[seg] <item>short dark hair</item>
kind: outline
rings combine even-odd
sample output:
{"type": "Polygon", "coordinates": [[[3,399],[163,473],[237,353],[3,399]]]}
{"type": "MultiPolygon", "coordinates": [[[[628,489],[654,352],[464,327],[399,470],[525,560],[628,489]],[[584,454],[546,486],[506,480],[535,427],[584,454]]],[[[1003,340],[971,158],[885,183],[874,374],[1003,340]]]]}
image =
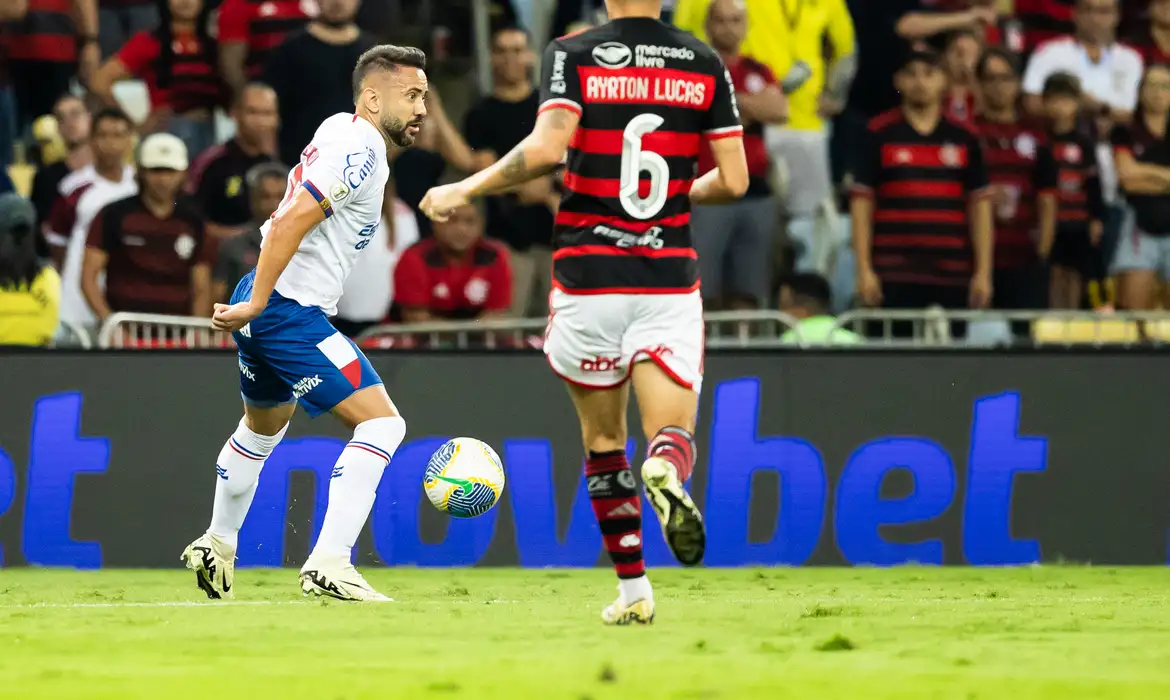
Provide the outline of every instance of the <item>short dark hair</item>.
{"type": "Polygon", "coordinates": [[[410,67],[426,71],[426,55],[422,50],[412,47],[403,47],[387,44],[382,44],[368,50],[360,56],[354,69],[352,84],[355,103],[361,92],[363,82],[368,74],[374,71],[384,70],[395,71],[401,66],[410,67]]]}
{"type": "Polygon", "coordinates": [[[789,288],[795,303],[811,310],[826,311],[832,306],[832,293],[830,283],[822,276],[815,273],[797,273],[786,277],[781,282],[781,290],[785,287],[789,288]]]}
{"type": "Polygon", "coordinates": [[[245,176],[245,181],[249,189],[254,191],[262,180],[269,178],[275,178],[283,181],[287,179],[290,168],[277,161],[266,161],[255,165],[248,169],[245,176]]]}
{"type": "Polygon", "coordinates": [[[1081,96],[1081,87],[1079,79],[1075,76],[1069,73],[1063,72],[1059,72],[1049,76],[1045,81],[1042,92],[1042,97],[1046,98],[1053,97],[1068,97],[1079,100],[1081,96]]]}
{"type": "Polygon", "coordinates": [[[103,121],[121,121],[133,130],[134,125],[132,120],[123,109],[115,107],[105,107],[92,116],[92,131],[96,132],[103,121]]]}
{"type": "Polygon", "coordinates": [[[505,23],[493,28],[491,35],[491,45],[494,47],[496,41],[500,35],[510,32],[517,32],[525,36],[526,39],[531,39],[529,32],[523,27],[517,24],[511,23],[505,23]]]}
{"type": "Polygon", "coordinates": [[[275,92],[274,88],[267,83],[257,80],[247,82],[241,90],[233,96],[232,103],[233,108],[239,107],[243,100],[244,95],[251,90],[262,90],[275,92]]]}
{"type": "Polygon", "coordinates": [[[1020,73],[1016,56],[1009,51],[1000,47],[991,47],[983,50],[976,67],[976,76],[980,79],[985,78],[989,65],[992,60],[1001,60],[1006,63],[1013,75],[1018,77],[1020,73]]]}

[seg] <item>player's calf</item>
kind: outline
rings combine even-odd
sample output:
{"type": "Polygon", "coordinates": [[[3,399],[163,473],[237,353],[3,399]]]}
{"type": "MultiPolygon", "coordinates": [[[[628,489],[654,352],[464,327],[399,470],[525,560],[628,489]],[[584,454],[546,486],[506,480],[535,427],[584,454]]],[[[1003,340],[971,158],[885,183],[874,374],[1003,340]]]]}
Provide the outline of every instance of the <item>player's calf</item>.
{"type": "Polygon", "coordinates": [[[642,529],[641,506],[634,476],[622,449],[608,452],[590,452],[585,469],[587,489],[605,546],[619,579],[619,607],[625,608],[640,600],[652,600],[652,592],[646,575],[642,547],[642,529]]]}
{"type": "Polygon", "coordinates": [[[207,532],[186,548],[180,559],[196,574],[197,585],[211,598],[231,597],[232,593],[235,554],[238,544],[238,534],[255,495],[259,475],[265,462],[287,431],[287,417],[282,414],[276,424],[284,425],[271,436],[252,431],[247,418],[243,419],[221,450],[216,462],[217,477],[212,518],[207,532]]]}
{"type": "Polygon", "coordinates": [[[373,589],[356,570],[351,562],[352,550],[374,504],[377,487],[395,452],[405,437],[406,423],[399,415],[366,420],[357,424],[353,438],[346,446],[335,465],[330,482],[327,511],[317,543],[301,571],[302,592],[348,600],[384,601],[389,599],[373,589]]]}

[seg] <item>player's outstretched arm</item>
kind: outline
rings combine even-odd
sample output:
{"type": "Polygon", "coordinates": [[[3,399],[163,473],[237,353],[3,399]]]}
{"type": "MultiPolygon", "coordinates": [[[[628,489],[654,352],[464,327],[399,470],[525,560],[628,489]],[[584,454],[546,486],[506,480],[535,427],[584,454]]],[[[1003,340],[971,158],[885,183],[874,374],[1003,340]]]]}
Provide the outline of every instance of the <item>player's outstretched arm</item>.
{"type": "Polygon", "coordinates": [[[325,219],[325,213],[317,199],[303,186],[296,186],[291,197],[274,215],[258,260],[251,299],[234,305],[216,304],[211,325],[217,330],[236,331],[258,316],[264,310],[278,279],[293,257],[304,237],[325,219]]]}
{"type": "Polygon", "coordinates": [[[693,182],[690,192],[690,199],[694,204],[720,204],[730,202],[740,198],[746,192],[749,182],[749,177],[742,137],[737,135],[715,139],[709,142],[716,167],[693,182]]]}
{"type": "Polygon", "coordinates": [[[533,131],[504,157],[487,168],[459,182],[430,189],[420,204],[421,209],[430,219],[443,222],[451,211],[475,198],[501,193],[528,181],[550,174],[561,164],[573,134],[579,122],[579,114],[572,110],[558,107],[544,110],[539,114],[533,131]]]}

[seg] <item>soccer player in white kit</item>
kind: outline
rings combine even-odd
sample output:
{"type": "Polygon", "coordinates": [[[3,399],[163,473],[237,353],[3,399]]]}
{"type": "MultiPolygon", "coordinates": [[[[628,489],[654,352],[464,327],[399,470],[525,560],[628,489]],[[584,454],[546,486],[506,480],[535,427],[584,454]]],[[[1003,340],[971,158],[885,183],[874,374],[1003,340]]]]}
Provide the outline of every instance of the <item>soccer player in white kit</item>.
{"type": "Polygon", "coordinates": [[[330,324],[347,276],[379,226],[388,174],[387,150],[411,146],[426,115],[425,54],[416,48],[381,45],[362,54],[353,73],[355,112],[331,116],[321,125],[289,176],[285,199],[262,229],[263,245],[256,269],[240,280],[229,305],[217,304],[211,321],[215,329],[232,332],[239,349],[239,373],[245,415],[219,454],[212,520],[207,532],[186,548],[181,558],[196,575],[198,586],[211,598],[231,597],[238,534],[253,499],[264,462],[282,438],[299,401],[313,417],[329,411],[354,432],[334,467],[328,493],[328,508],[317,543],[300,572],[301,591],[345,600],[390,601],[370,586],[351,564],[352,548],[369,515],[382,474],[405,435],[406,424],[386,392],[379,377],[358,347],[330,324]]]}

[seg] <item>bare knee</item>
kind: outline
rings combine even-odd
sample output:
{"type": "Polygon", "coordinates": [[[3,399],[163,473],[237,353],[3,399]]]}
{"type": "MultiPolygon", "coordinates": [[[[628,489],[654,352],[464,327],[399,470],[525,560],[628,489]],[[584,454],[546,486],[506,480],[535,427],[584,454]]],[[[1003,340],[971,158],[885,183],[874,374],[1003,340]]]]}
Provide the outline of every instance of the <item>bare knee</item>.
{"type": "Polygon", "coordinates": [[[295,404],[290,404],[267,408],[261,408],[245,405],[245,424],[247,428],[258,435],[269,436],[275,436],[288,424],[295,410],[295,404]]]}

